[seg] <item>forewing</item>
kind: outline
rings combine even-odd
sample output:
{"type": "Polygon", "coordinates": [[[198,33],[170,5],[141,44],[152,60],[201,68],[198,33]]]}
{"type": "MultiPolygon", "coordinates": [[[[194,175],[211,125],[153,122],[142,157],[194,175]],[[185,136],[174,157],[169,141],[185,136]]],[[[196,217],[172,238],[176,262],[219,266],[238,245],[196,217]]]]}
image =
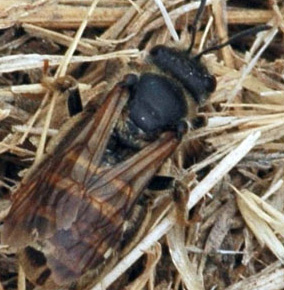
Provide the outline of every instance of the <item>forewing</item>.
{"type": "Polygon", "coordinates": [[[82,118],[69,130],[64,138],[54,150],[39,166],[35,173],[22,185],[18,189],[14,194],[14,198],[10,212],[4,223],[3,236],[3,243],[13,246],[24,247],[32,241],[44,239],[53,235],[56,230],[68,228],[72,222],[76,219],[78,209],[76,209],[85,190],[85,184],[88,180],[89,176],[95,175],[98,169],[110,135],[119,115],[127,100],[127,96],[126,91],[117,85],[109,94],[107,98],[99,110],[95,113],[90,109],[82,114],[82,118]]]}
{"type": "Polygon", "coordinates": [[[31,272],[27,274],[33,282],[43,285],[49,279],[53,281],[58,285],[68,285],[89,270],[97,267],[102,264],[119,244],[123,233],[123,226],[142,190],[147,184],[161,164],[174,150],[178,143],[173,133],[168,133],[127,160],[109,169],[101,170],[101,161],[113,127],[126,101],[126,93],[117,85],[109,95],[104,103],[94,116],[89,111],[83,115],[83,121],[78,123],[66,136],[49,157],[38,167],[38,171],[31,177],[17,190],[10,212],[4,224],[3,239],[4,243],[22,248],[30,245],[34,248],[30,257],[31,247],[27,247],[23,251],[25,257],[26,268],[31,272]],[[47,267],[42,270],[43,260],[47,267]],[[38,262],[35,261],[35,256],[40,258],[38,262]]]}
{"type": "Polygon", "coordinates": [[[142,190],[148,183],[164,160],[173,152],[176,147],[178,142],[172,134],[167,134],[127,160],[108,170],[98,174],[91,179],[87,185],[86,194],[79,204],[76,219],[68,229],[63,229],[56,231],[56,233],[46,241],[46,251],[47,263],[52,272],[52,278],[59,285],[67,284],[78,278],[84,273],[91,269],[96,269],[106,261],[110,254],[116,250],[120,243],[122,236],[125,222],[126,222],[133,207],[142,190]]]}

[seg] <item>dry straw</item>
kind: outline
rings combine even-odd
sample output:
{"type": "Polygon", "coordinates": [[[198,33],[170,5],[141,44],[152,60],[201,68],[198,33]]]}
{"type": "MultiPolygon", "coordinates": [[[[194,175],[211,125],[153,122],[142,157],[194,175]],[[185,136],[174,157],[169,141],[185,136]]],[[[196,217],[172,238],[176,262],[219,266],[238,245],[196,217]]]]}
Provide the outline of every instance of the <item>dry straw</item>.
{"type": "MultiPolygon", "coordinates": [[[[217,88],[201,111],[207,120],[207,125],[186,135],[181,145],[171,160],[160,170],[175,177],[183,189],[180,193],[182,202],[174,203],[171,192],[162,193],[151,202],[152,207],[138,241],[130,245],[128,251],[121,256],[117,253],[117,261],[113,267],[104,271],[91,283],[94,290],[105,289],[110,285],[115,289],[188,289],[265,290],[284,289],[284,269],[282,265],[284,258],[283,238],[284,220],[283,150],[284,120],[283,49],[281,42],[284,24],[282,3],[254,1],[254,7],[238,5],[234,7],[222,0],[212,0],[206,2],[206,12],[201,21],[195,47],[196,51],[226,39],[233,33],[247,26],[270,24],[272,29],[240,40],[237,45],[204,56],[203,60],[218,80],[217,88]],[[136,262],[141,256],[145,257],[143,269],[136,262]],[[138,273],[135,277],[129,277],[129,268],[138,273]]],[[[41,157],[51,136],[56,136],[61,127],[69,119],[66,109],[66,100],[59,92],[50,90],[55,78],[71,74],[77,77],[84,104],[91,99],[99,100],[101,93],[110,89],[110,84],[120,80],[130,62],[136,68],[141,66],[149,49],[159,42],[186,49],[191,38],[187,28],[192,22],[200,2],[148,0],[117,0],[85,1],[69,0],[49,1],[15,0],[11,1],[0,1],[0,28],[4,30],[0,38],[0,187],[0,221],[6,217],[10,204],[8,200],[15,184],[31,165],[31,160],[37,162],[41,157]],[[7,172],[7,168],[13,168],[16,173],[7,172]],[[106,63],[114,64],[110,70],[106,63]],[[17,35],[19,26],[23,29],[17,35]]],[[[15,289],[14,273],[18,273],[18,290],[26,290],[24,274],[18,266],[13,250],[0,244],[0,289],[15,289]]]]}

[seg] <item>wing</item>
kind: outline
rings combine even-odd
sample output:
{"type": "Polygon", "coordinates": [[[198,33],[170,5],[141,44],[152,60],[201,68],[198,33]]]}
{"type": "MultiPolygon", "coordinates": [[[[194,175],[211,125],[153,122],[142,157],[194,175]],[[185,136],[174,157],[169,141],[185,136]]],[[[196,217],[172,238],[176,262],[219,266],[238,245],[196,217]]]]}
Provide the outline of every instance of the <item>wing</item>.
{"type": "Polygon", "coordinates": [[[55,148],[52,154],[43,161],[34,172],[34,174],[15,192],[11,210],[4,224],[3,237],[3,242],[13,246],[23,247],[33,241],[35,236],[41,239],[48,237],[57,229],[68,228],[76,216],[76,211],[72,214],[74,200],[69,198],[68,192],[79,200],[84,193],[85,184],[90,176],[95,175],[99,167],[109,138],[113,128],[127,100],[127,92],[118,85],[109,93],[107,98],[99,110],[95,113],[90,109],[82,114],[81,118],[67,133],[61,141],[55,148]]]}
{"type": "Polygon", "coordinates": [[[102,106],[95,114],[90,110],[82,115],[82,119],[75,126],[54,149],[53,154],[40,164],[37,171],[17,190],[11,210],[4,224],[3,235],[3,242],[10,245],[25,249],[26,257],[29,263],[26,267],[31,272],[30,279],[38,284],[43,284],[50,278],[58,285],[67,285],[92,268],[96,267],[104,261],[119,242],[123,231],[123,225],[138,197],[141,191],[149,181],[165,158],[173,152],[178,142],[172,133],[167,134],[138,153],[131,158],[111,169],[102,171],[100,167],[102,158],[113,128],[126,102],[126,93],[120,86],[116,86],[109,94],[102,106]],[[42,268],[42,261],[47,264],[48,270],[33,271],[33,266],[42,268]],[[34,249],[33,255],[29,256],[30,249],[34,249]],[[35,261],[38,255],[41,261],[35,261]]]}
{"type": "MultiPolygon", "coordinates": [[[[89,180],[84,196],[78,203],[76,210],[76,217],[71,226],[67,229],[57,230],[53,236],[45,240],[45,254],[48,266],[51,271],[52,279],[59,285],[69,284],[91,269],[98,269],[117,248],[120,243],[124,228],[124,224],[127,220],[132,209],[143,188],[146,186],[166,157],[170,155],[176,147],[178,142],[173,135],[169,134],[153,143],[129,159],[107,171],[105,170],[89,180]]],[[[75,197],[74,204],[77,202],[75,197]]]]}

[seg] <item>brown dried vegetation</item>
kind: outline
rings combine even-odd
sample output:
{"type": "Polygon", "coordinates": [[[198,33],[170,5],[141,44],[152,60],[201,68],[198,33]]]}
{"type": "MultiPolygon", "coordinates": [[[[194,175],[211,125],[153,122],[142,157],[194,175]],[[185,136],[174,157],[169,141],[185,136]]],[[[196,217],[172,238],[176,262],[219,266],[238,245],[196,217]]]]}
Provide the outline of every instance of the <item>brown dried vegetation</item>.
{"type": "MultiPolygon", "coordinates": [[[[130,249],[122,262],[105,270],[98,279],[102,282],[92,289],[113,285],[110,289],[225,289],[284,289],[284,248],[283,244],[284,228],[283,140],[284,130],[284,65],[283,56],[284,8],[282,1],[273,0],[235,1],[209,0],[203,18],[195,47],[196,51],[226,39],[231,35],[250,26],[261,24],[271,24],[271,30],[239,40],[237,44],[204,56],[204,60],[218,79],[217,89],[201,110],[208,119],[208,125],[187,134],[175,156],[164,164],[163,172],[175,176],[186,190],[182,200],[174,202],[169,193],[162,194],[150,206],[155,209],[148,217],[146,232],[142,231],[135,246],[129,245],[130,249]],[[188,222],[184,222],[183,212],[185,208],[180,204],[186,204],[186,208],[191,210],[188,222]]],[[[99,1],[83,0],[0,1],[0,212],[0,222],[4,219],[10,207],[10,198],[14,188],[32,164],[40,159],[51,136],[55,136],[68,118],[64,96],[51,89],[53,78],[71,75],[78,80],[84,105],[92,98],[98,98],[116,80],[120,80],[125,70],[123,65],[131,62],[142,63],[146,52],[155,44],[164,43],[186,48],[190,40],[189,28],[199,3],[180,0],[163,1],[174,29],[168,29],[157,5],[151,0],[103,0],[99,1]],[[178,35],[180,42],[172,40],[178,35]]],[[[11,248],[0,244],[0,289],[32,289],[30,284],[25,285],[25,277],[11,248]]]]}

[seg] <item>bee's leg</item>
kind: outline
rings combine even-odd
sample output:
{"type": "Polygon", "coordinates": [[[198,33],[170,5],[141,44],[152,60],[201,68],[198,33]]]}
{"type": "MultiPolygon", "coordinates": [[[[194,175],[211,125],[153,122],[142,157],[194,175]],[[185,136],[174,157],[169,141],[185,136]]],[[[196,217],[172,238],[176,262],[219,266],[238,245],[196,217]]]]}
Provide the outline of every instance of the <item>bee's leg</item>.
{"type": "MultiPolygon", "coordinates": [[[[71,76],[67,75],[68,76],[60,77],[52,84],[54,88],[66,96],[67,100],[68,109],[70,116],[73,116],[81,112],[83,109],[80,93],[79,88],[78,81],[71,76]]],[[[45,85],[46,85],[48,89],[51,85],[47,82],[45,85]]]]}
{"type": "Polygon", "coordinates": [[[184,199],[186,198],[188,191],[187,187],[180,181],[173,177],[169,176],[155,175],[152,179],[150,183],[147,188],[154,191],[172,190],[173,200],[177,203],[185,205],[184,204],[184,199]]]}
{"type": "Polygon", "coordinates": [[[175,211],[177,222],[181,225],[187,225],[191,223],[188,219],[188,214],[189,214],[186,208],[186,206],[189,194],[189,190],[187,186],[182,182],[173,177],[167,176],[154,176],[148,186],[148,189],[155,191],[167,191],[169,190],[175,205],[175,211]]]}
{"type": "Polygon", "coordinates": [[[185,133],[190,129],[191,129],[195,130],[206,126],[208,122],[207,118],[205,115],[199,114],[199,115],[192,118],[188,122],[184,120],[178,121],[180,122],[176,125],[175,129],[177,136],[178,139],[181,140],[185,133]]]}
{"type": "Polygon", "coordinates": [[[176,179],[174,183],[172,197],[175,204],[175,210],[177,222],[181,225],[190,225],[189,216],[189,212],[188,212],[186,207],[188,198],[190,193],[188,187],[181,181],[177,180],[176,179]]]}
{"type": "Polygon", "coordinates": [[[191,124],[193,129],[198,129],[206,126],[208,122],[208,121],[205,115],[199,115],[194,118],[190,120],[191,124]]]}
{"type": "Polygon", "coordinates": [[[183,216],[182,220],[185,221],[186,219],[186,201],[188,198],[188,189],[184,183],[180,181],[173,177],[167,176],[158,176],[158,175],[153,177],[149,185],[148,184],[148,189],[155,191],[171,190],[172,194],[173,201],[174,201],[176,205],[176,209],[179,217],[183,216]]]}
{"type": "Polygon", "coordinates": [[[70,116],[73,116],[81,112],[82,112],[83,109],[82,102],[78,85],[78,83],[76,83],[76,84],[68,89],[68,97],[67,101],[68,109],[70,116]]]}
{"type": "Polygon", "coordinates": [[[174,187],[175,178],[168,176],[157,175],[153,177],[149,185],[148,184],[148,189],[155,191],[159,191],[166,190],[170,189],[174,187]]]}

